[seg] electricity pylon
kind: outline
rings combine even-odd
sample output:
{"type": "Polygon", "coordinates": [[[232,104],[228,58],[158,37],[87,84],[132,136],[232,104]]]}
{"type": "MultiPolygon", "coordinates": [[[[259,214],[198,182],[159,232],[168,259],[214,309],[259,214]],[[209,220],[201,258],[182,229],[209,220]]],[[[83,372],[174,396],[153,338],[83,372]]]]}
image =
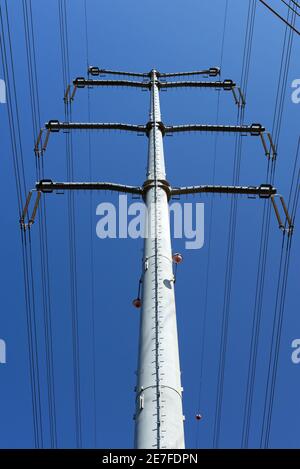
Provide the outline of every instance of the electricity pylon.
{"type": "MultiPolygon", "coordinates": [[[[276,189],[267,183],[256,186],[200,186],[172,188],[166,177],[163,143],[163,137],[167,133],[194,131],[207,132],[232,132],[253,135],[261,138],[267,158],[275,158],[276,152],[270,134],[266,134],[270,145],[266,145],[265,130],[260,124],[244,125],[205,125],[201,124],[166,126],[161,119],[159,90],[177,87],[195,87],[219,89],[232,92],[237,105],[241,106],[245,105],[243,94],[233,81],[174,81],[165,79],[181,76],[200,75],[219,76],[220,68],[211,68],[203,71],[176,73],[160,73],[154,69],[147,73],[133,73],[102,70],[97,67],[89,67],[89,74],[93,76],[106,75],[119,75],[141,78],[138,81],[76,78],[73,82],[73,89],[69,86],[65,95],[65,101],[73,101],[77,89],[86,87],[107,86],[127,86],[148,89],[150,93],[150,107],[149,120],[146,125],[138,125],[118,123],[84,123],[49,121],[41,131],[36,142],[35,151],[38,157],[46,150],[50,134],[62,130],[82,129],[86,130],[115,129],[138,132],[148,136],[148,165],[146,179],[143,185],[137,187],[105,182],[55,182],[46,179],[36,182],[37,196],[32,215],[28,218],[28,209],[32,192],[28,195],[21,221],[22,228],[30,227],[34,220],[41,193],[52,192],[56,190],[107,190],[142,195],[148,211],[148,227],[144,243],[142,287],[138,369],[137,375],[135,424],[135,448],[185,448],[182,403],[182,393],[179,358],[174,287],[174,280],[168,204],[171,197],[176,195],[196,193],[226,193],[256,195],[262,198],[271,198],[280,227],[284,229],[274,198],[277,193],[276,189]],[[46,136],[43,142],[43,135],[45,130],[46,136]]],[[[291,223],[282,197],[282,204],[290,230],[291,223]]]]}

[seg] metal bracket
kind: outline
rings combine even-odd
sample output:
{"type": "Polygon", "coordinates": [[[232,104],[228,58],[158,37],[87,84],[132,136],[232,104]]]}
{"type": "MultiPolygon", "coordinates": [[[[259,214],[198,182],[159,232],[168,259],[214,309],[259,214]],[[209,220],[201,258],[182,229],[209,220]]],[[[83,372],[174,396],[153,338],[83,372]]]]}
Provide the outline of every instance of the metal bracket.
{"type": "Polygon", "coordinates": [[[144,394],[140,394],[139,397],[139,411],[142,411],[144,408],[144,394]]]}
{"type": "MultiPolygon", "coordinates": [[[[161,188],[166,192],[168,200],[170,200],[172,192],[172,191],[171,187],[168,181],[164,180],[158,180],[157,183],[157,187],[161,188]]],[[[146,193],[147,193],[149,189],[153,188],[155,185],[155,180],[146,180],[143,185],[143,199],[145,200],[146,193]]]]}

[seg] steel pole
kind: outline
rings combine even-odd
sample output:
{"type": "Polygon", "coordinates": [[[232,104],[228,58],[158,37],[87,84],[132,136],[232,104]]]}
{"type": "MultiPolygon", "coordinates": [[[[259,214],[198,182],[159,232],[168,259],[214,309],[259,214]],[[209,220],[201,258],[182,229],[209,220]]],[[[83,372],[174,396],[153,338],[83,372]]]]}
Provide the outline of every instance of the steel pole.
{"type": "Polygon", "coordinates": [[[156,71],[154,69],[151,73],[149,134],[147,183],[149,188],[145,195],[145,201],[148,212],[148,235],[145,239],[144,247],[142,301],[136,395],[135,434],[135,447],[148,449],[179,448],[184,448],[184,436],[182,404],[182,393],[179,358],[175,300],[174,289],[174,281],[167,191],[162,186],[161,181],[166,179],[163,145],[163,137],[160,124],[161,120],[158,83],[156,71]]]}

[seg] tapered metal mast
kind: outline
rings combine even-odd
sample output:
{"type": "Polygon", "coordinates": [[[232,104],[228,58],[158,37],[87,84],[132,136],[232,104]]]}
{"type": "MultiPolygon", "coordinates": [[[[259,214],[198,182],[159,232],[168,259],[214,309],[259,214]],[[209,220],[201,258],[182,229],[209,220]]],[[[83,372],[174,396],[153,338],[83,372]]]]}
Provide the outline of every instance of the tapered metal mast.
{"type": "Polygon", "coordinates": [[[163,186],[166,176],[162,132],[160,126],[161,118],[158,83],[156,71],[152,70],[151,79],[148,151],[148,168],[145,188],[149,187],[144,196],[148,214],[148,232],[144,244],[142,303],[142,310],[140,330],[138,370],[138,382],[136,390],[135,442],[136,448],[184,448],[184,437],[182,403],[182,391],[180,373],[177,332],[173,269],[168,204],[168,195],[163,186]]]}
{"type": "Polygon", "coordinates": [[[180,76],[207,75],[215,77],[220,74],[220,68],[211,68],[203,71],[170,73],[160,73],[154,70],[148,73],[121,72],[90,67],[89,74],[93,76],[114,75],[126,75],[131,78],[138,77],[141,81],[76,78],[66,91],[65,102],[72,102],[78,88],[105,86],[126,86],[149,89],[150,93],[150,112],[148,124],[110,123],[88,123],[49,121],[39,133],[35,147],[35,153],[39,159],[46,150],[51,133],[63,130],[101,130],[106,129],[138,132],[148,136],[148,168],[145,182],[139,186],[131,186],[108,182],[57,182],[47,179],[37,181],[35,189],[29,192],[20,221],[22,229],[29,229],[34,221],[42,193],[70,190],[106,190],[129,193],[142,196],[148,210],[147,235],[144,242],[144,248],[142,282],[142,308],[140,328],[138,368],[137,373],[135,425],[135,448],[184,448],[184,437],[182,403],[182,392],[179,359],[172,256],[168,204],[170,197],[185,194],[210,193],[249,195],[271,200],[280,228],[292,234],[293,226],[284,201],[273,186],[267,184],[244,186],[203,185],[174,188],[167,182],[164,157],[163,138],[165,134],[191,131],[206,132],[227,132],[260,137],[267,159],[276,158],[276,151],[271,136],[261,124],[241,125],[212,125],[204,124],[166,125],[162,122],[160,109],[159,90],[180,87],[223,89],[232,92],[235,103],[239,106],[244,106],[245,102],[242,92],[232,80],[216,81],[165,81],[168,77],[172,79],[180,76]],[[283,220],[275,201],[277,194],[281,203],[285,218],[283,220]],[[30,216],[29,208],[34,190],[38,193],[30,216]]]}

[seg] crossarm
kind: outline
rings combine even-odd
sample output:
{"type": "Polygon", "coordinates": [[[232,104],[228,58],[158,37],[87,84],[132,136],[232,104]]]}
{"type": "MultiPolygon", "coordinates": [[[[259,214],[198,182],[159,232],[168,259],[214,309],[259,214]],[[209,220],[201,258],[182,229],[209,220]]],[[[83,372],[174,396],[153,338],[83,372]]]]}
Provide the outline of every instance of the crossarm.
{"type": "Polygon", "coordinates": [[[182,87],[203,88],[207,88],[222,89],[231,91],[237,85],[231,80],[225,80],[223,81],[216,81],[212,82],[200,81],[174,81],[164,82],[160,81],[158,84],[160,88],[177,88],[182,87]]]}
{"type": "Polygon", "coordinates": [[[244,125],[240,126],[234,125],[235,126],[227,125],[213,125],[191,124],[187,125],[167,126],[164,127],[165,132],[168,133],[189,132],[193,131],[208,132],[222,132],[241,133],[250,134],[255,136],[261,135],[266,129],[260,124],[244,125]]]}
{"type": "Polygon", "coordinates": [[[263,184],[259,186],[229,186],[207,185],[174,188],[170,191],[172,196],[188,194],[206,193],[233,194],[256,195],[262,198],[268,198],[276,194],[277,190],[272,186],[267,184],[263,184]]]}
{"type": "MultiPolygon", "coordinates": [[[[97,87],[102,86],[132,87],[143,88],[150,88],[152,82],[148,81],[118,80],[108,80],[86,79],[83,77],[78,77],[73,81],[73,85],[78,88],[84,88],[87,86],[93,86],[97,87]]],[[[223,81],[216,81],[212,82],[200,81],[171,81],[167,82],[159,81],[158,84],[159,88],[163,89],[170,88],[188,87],[197,88],[209,88],[229,90],[229,91],[236,87],[236,83],[231,80],[225,80],[223,81]]]]}
{"type": "Polygon", "coordinates": [[[121,80],[104,80],[90,79],[86,79],[82,77],[78,77],[74,80],[73,81],[73,85],[77,87],[78,88],[83,88],[87,86],[109,86],[126,87],[130,87],[145,88],[150,87],[150,83],[149,81],[143,82],[143,81],[121,80]]]}
{"type": "MultiPolygon", "coordinates": [[[[277,189],[269,184],[262,184],[259,186],[232,186],[210,185],[193,186],[176,188],[171,188],[165,181],[160,187],[166,188],[169,197],[190,194],[208,193],[225,194],[230,194],[254,196],[258,196],[264,199],[271,199],[275,214],[279,224],[279,228],[291,235],[294,229],[293,221],[290,216],[286,205],[282,196],[277,193],[277,189]],[[275,196],[279,196],[285,217],[283,222],[275,201],[275,196]]],[[[34,190],[30,191],[27,197],[20,221],[20,225],[23,230],[29,229],[34,222],[40,199],[42,193],[52,193],[53,191],[82,190],[96,190],[113,191],[123,193],[135,194],[141,196],[145,196],[146,192],[149,188],[148,183],[142,187],[138,186],[130,186],[106,182],[54,182],[48,178],[37,182],[34,190]],[[27,224],[25,220],[28,215],[29,205],[34,191],[37,191],[37,196],[34,205],[32,213],[27,224]]]]}
{"type": "Polygon", "coordinates": [[[117,71],[105,69],[100,69],[99,67],[91,66],[88,69],[88,73],[93,76],[105,75],[106,74],[116,75],[120,75],[136,77],[148,77],[149,73],[128,72],[124,71],[117,71]]]}
{"type": "Polygon", "coordinates": [[[121,130],[137,132],[146,132],[146,126],[142,125],[127,124],[121,123],[87,123],[65,122],[61,122],[54,120],[52,120],[45,124],[45,128],[53,132],[57,132],[61,130],[108,130],[106,129],[115,130],[121,130]]]}
{"type": "Polygon", "coordinates": [[[203,70],[186,72],[163,73],[157,72],[158,77],[178,77],[183,76],[202,75],[216,76],[220,75],[220,68],[218,67],[211,67],[211,68],[203,70]]]}
{"type": "MultiPolygon", "coordinates": [[[[203,75],[216,76],[220,75],[220,67],[210,67],[212,68],[201,70],[182,72],[177,72],[165,73],[157,72],[157,77],[173,77],[199,75],[203,75]]],[[[117,71],[105,69],[101,69],[95,66],[90,66],[88,69],[88,73],[93,76],[105,75],[107,74],[116,75],[120,75],[136,77],[149,77],[149,73],[130,72],[124,71],[117,71]]]]}
{"type": "Polygon", "coordinates": [[[71,190],[106,190],[120,192],[135,194],[141,195],[143,191],[141,187],[135,186],[130,186],[118,184],[107,182],[54,182],[51,180],[41,180],[36,183],[36,190],[43,192],[47,192],[71,190]]]}

